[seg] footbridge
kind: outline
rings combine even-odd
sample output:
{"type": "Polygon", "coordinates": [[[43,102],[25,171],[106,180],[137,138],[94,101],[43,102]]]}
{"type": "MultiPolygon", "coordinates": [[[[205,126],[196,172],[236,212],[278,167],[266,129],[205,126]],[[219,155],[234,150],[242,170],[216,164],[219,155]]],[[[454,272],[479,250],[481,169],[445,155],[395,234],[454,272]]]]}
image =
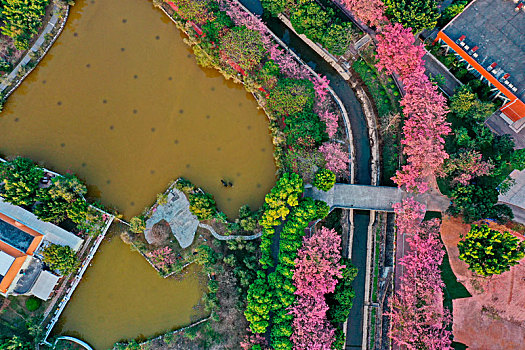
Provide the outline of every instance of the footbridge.
{"type": "Polygon", "coordinates": [[[442,212],[446,211],[450,204],[450,200],[446,196],[426,193],[414,196],[403,190],[393,187],[346,184],[336,184],[333,188],[327,192],[321,191],[314,187],[310,187],[305,189],[304,195],[311,198],[324,201],[329,205],[331,209],[338,208],[382,211],[389,212],[393,212],[392,205],[408,197],[413,197],[419,202],[426,205],[427,211],[438,211],[442,212]]]}

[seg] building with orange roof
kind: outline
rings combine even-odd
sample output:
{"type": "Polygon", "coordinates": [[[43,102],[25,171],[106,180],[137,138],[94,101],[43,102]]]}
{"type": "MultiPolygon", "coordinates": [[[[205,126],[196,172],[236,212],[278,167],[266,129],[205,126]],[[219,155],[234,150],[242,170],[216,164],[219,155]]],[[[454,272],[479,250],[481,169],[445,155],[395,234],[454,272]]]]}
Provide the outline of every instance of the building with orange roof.
{"type": "Polygon", "coordinates": [[[41,221],[33,214],[22,208],[5,202],[0,197],[0,295],[6,296],[11,294],[16,295],[34,295],[44,300],[48,299],[60,277],[51,271],[46,271],[39,252],[40,248],[49,244],[69,245],[75,252],[81,247],[83,240],[72,233],[50,223],[41,221]]]}
{"type": "Polygon", "coordinates": [[[436,40],[449,50],[453,50],[457,57],[466,64],[467,69],[489,85],[494,93],[494,98],[500,98],[505,102],[500,109],[500,116],[514,132],[518,132],[525,127],[525,10],[522,0],[513,1],[503,0],[474,0],[458,15],[438,33],[436,40]]]}

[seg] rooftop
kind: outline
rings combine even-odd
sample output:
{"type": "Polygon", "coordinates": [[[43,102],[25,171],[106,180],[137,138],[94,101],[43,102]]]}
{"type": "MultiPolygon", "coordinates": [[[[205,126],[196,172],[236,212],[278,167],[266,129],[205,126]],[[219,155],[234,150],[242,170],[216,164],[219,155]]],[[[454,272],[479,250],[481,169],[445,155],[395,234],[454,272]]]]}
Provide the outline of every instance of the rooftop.
{"type": "MultiPolygon", "coordinates": [[[[20,207],[12,205],[4,201],[0,197],[0,222],[3,221],[15,226],[21,230],[30,234],[43,235],[46,241],[63,246],[67,245],[76,251],[80,248],[83,242],[83,239],[51,223],[41,221],[32,213],[20,207]]],[[[33,243],[27,253],[32,254],[34,250],[32,246],[36,245],[33,243]]]]}
{"type": "Polygon", "coordinates": [[[5,221],[4,222],[0,216],[0,240],[8,244],[13,247],[22,252],[26,252],[29,248],[35,237],[25,232],[5,221]]]}
{"type": "Polygon", "coordinates": [[[515,11],[516,4],[512,1],[496,0],[475,0],[458,16],[443,29],[444,33],[454,41],[465,35],[464,43],[471,49],[478,45],[476,61],[486,68],[495,62],[498,68],[502,68],[501,77],[506,73],[510,74],[508,81],[517,87],[517,91],[512,93],[523,101],[525,97],[525,71],[524,67],[525,47],[525,11],[515,11]]]}
{"type": "Polygon", "coordinates": [[[2,251],[0,251],[0,282],[9,270],[12,264],[15,260],[15,258],[8,254],[2,251]]]}

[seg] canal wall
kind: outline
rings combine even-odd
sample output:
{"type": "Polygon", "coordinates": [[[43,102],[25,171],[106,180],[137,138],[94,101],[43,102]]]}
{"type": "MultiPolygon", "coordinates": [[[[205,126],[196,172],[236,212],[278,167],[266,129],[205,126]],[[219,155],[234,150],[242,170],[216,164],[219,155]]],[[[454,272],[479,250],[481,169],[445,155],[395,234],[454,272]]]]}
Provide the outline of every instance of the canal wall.
{"type": "MultiPolygon", "coordinates": [[[[308,38],[303,34],[298,34],[293,27],[290,21],[286,16],[279,14],[278,17],[287,28],[300,38],[314,51],[335,69],[339,74],[353,89],[357,98],[360,102],[366,119],[368,130],[368,137],[370,142],[371,154],[371,185],[378,185],[380,177],[380,160],[379,144],[377,128],[377,121],[378,117],[374,110],[372,102],[359,82],[357,78],[353,76],[353,72],[340,63],[335,57],[330,54],[323,48],[308,38]]],[[[350,122],[347,117],[345,121],[348,125],[349,130],[351,130],[350,122]]],[[[355,182],[351,181],[352,185],[355,182]]],[[[355,151],[352,153],[355,155],[355,151]]]]}
{"type": "MultiPolygon", "coordinates": [[[[74,292],[76,288],[79,284],[85,272],[89,266],[94,256],[112,223],[116,216],[111,215],[109,219],[106,223],[106,225],[103,231],[96,239],[94,244],[89,251],[88,255],[82,262],[81,267],[77,274],[73,277],[71,285],[66,291],[65,295],[60,301],[51,318],[47,324],[44,328],[45,335],[42,342],[47,345],[51,345],[47,340],[54,326],[58,320],[60,316],[64,310],[67,304],[74,292]]],[[[42,325],[43,325],[45,320],[49,317],[49,315],[45,315],[42,325]]]]}

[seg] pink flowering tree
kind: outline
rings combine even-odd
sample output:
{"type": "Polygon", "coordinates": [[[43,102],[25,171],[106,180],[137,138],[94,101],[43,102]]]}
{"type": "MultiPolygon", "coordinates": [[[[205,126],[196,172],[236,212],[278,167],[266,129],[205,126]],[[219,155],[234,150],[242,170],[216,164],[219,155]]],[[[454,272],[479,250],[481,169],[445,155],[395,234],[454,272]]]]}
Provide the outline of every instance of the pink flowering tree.
{"type": "Polygon", "coordinates": [[[400,203],[393,204],[393,208],[396,214],[396,225],[398,229],[401,234],[409,234],[414,233],[415,228],[419,226],[423,219],[425,215],[426,208],[424,204],[422,204],[417,201],[412,197],[408,197],[400,203]]]}
{"type": "Polygon", "coordinates": [[[341,236],[335,231],[323,227],[311,237],[304,239],[302,248],[298,251],[293,278],[296,298],[294,303],[289,310],[294,317],[292,324],[292,332],[291,339],[296,350],[330,350],[334,339],[335,330],[327,319],[326,313],[329,307],[326,302],[325,295],[333,292],[338,281],[343,276],[341,271],[345,266],[340,264],[341,256],[341,236]]]}
{"type": "Polygon", "coordinates": [[[384,69],[389,74],[395,73],[399,75],[403,78],[412,75],[420,76],[424,74],[424,68],[422,58],[424,55],[424,48],[420,45],[414,45],[415,39],[410,28],[404,28],[401,24],[397,23],[393,25],[389,24],[382,29],[381,33],[377,35],[377,56],[378,62],[376,66],[380,70],[384,69]]]}
{"type": "Polygon", "coordinates": [[[444,136],[450,133],[450,127],[446,120],[446,115],[448,111],[445,98],[429,80],[424,73],[423,49],[422,45],[414,45],[415,39],[410,28],[406,29],[397,23],[393,25],[386,25],[378,36],[377,55],[378,60],[377,67],[384,70],[390,74],[398,74],[403,82],[405,94],[401,102],[406,120],[403,127],[404,138],[401,142],[407,163],[396,175],[393,179],[400,187],[405,187],[408,191],[424,193],[428,190],[427,177],[440,173],[444,162],[449,157],[444,148],[444,136]]]}
{"type": "Polygon", "coordinates": [[[401,288],[392,299],[392,327],[390,336],[398,345],[410,350],[423,349],[433,349],[438,350],[451,349],[451,332],[447,329],[452,321],[450,314],[447,309],[443,309],[443,283],[441,277],[440,265],[444,255],[444,249],[439,237],[439,231],[440,223],[438,219],[433,219],[413,228],[413,235],[408,238],[410,252],[401,259],[400,263],[404,268],[404,272],[401,278],[401,288]]]}
{"type": "Polygon", "coordinates": [[[320,120],[326,124],[326,131],[329,137],[331,138],[336,134],[338,127],[338,122],[339,118],[338,115],[327,110],[320,112],[319,115],[320,120]]]}
{"type": "Polygon", "coordinates": [[[477,151],[470,150],[454,156],[446,161],[443,169],[443,173],[439,176],[449,176],[451,184],[459,183],[463,185],[468,185],[472,179],[479,176],[488,175],[495,166],[491,163],[482,160],[482,154],[477,151]]]}
{"type": "Polygon", "coordinates": [[[342,4],[352,12],[354,13],[356,17],[366,24],[373,26],[378,26],[382,23],[388,20],[384,15],[385,7],[384,3],[380,0],[341,0],[342,4]]]}
{"type": "Polygon", "coordinates": [[[160,270],[166,269],[170,266],[176,262],[175,255],[170,247],[166,246],[167,247],[160,248],[147,253],[146,255],[155,266],[160,270]]]}
{"type": "Polygon", "coordinates": [[[349,156],[348,152],[344,151],[340,143],[332,142],[326,142],[320,146],[319,150],[324,157],[326,162],[326,168],[332,171],[338,176],[342,176],[347,175],[349,171],[348,167],[349,163],[349,156]]]}
{"type": "Polygon", "coordinates": [[[392,328],[390,336],[397,344],[411,350],[422,349],[451,349],[451,332],[446,329],[451,324],[451,317],[447,310],[443,308],[442,298],[444,285],[441,278],[440,266],[445,253],[443,245],[440,239],[440,221],[436,219],[422,222],[425,212],[425,206],[411,198],[407,198],[401,203],[397,203],[393,206],[396,214],[396,224],[400,234],[405,234],[409,247],[408,252],[401,258],[400,263],[404,268],[403,273],[400,277],[400,288],[392,299],[392,328]]]}
{"type": "MultiPolygon", "coordinates": [[[[248,334],[243,341],[241,341],[240,345],[243,350],[253,350],[258,349],[262,350],[269,349],[268,343],[267,341],[262,334],[248,334]]],[[[250,331],[249,328],[248,331],[250,331]]]]}

